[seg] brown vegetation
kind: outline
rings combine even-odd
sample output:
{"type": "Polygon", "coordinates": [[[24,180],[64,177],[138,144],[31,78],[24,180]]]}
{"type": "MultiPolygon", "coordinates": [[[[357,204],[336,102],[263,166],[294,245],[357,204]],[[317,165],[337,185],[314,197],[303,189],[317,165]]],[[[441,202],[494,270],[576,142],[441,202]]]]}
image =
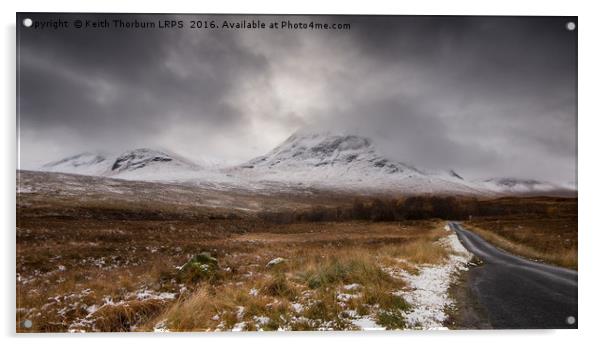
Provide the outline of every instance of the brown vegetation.
{"type": "Polygon", "coordinates": [[[466,220],[476,217],[513,217],[520,216],[525,218],[532,217],[539,218],[576,217],[577,211],[577,202],[575,198],[548,197],[509,197],[493,199],[482,199],[466,197],[440,196],[411,196],[396,198],[355,198],[352,205],[341,205],[337,206],[317,205],[311,207],[292,210],[288,209],[276,211],[265,211],[258,214],[262,219],[272,222],[280,223],[361,220],[378,222],[387,221],[420,220],[436,218],[447,220],[466,220]]]}
{"type": "Polygon", "coordinates": [[[376,317],[385,327],[398,328],[404,324],[399,311],[407,308],[407,304],[392,292],[403,288],[403,283],[382,271],[381,265],[413,266],[395,260],[402,257],[415,264],[441,261],[448,254],[433,242],[443,235],[443,222],[417,221],[374,223],[365,221],[276,224],[252,217],[227,219],[204,217],[196,221],[188,217],[159,220],[121,220],[113,216],[104,218],[68,217],[21,210],[17,232],[17,327],[19,332],[83,330],[90,331],[144,331],[163,326],[172,330],[227,330],[236,326],[244,330],[285,328],[295,330],[336,329],[355,329],[347,315],[349,310],[362,314],[375,314],[374,305],[389,309],[376,317]],[[210,275],[191,276],[179,269],[193,256],[206,251],[216,258],[219,264],[210,275]],[[279,257],[287,258],[283,264],[265,267],[270,260],[279,257]],[[347,292],[343,287],[349,284],[358,284],[357,292],[347,292]],[[347,293],[353,296],[345,301],[337,293],[347,293]],[[32,328],[24,328],[24,320],[32,321],[32,328]]]}
{"type": "Polygon", "coordinates": [[[304,210],[273,212],[260,214],[263,219],[273,222],[277,222],[365,220],[373,222],[415,220],[434,218],[448,220],[462,220],[473,230],[495,245],[513,253],[532,259],[539,260],[569,268],[577,269],[577,199],[558,197],[508,197],[493,199],[482,199],[462,197],[412,196],[412,197],[392,199],[356,199],[351,207],[332,207],[318,206],[304,210]]]}
{"type": "Polygon", "coordinates": [[[524,218],[507,219],[491,218],[482,219],[474,219],[466,224],[468,229],[478,234],[491,243],[512,253],[531,259],[545,262],[577,270],[578,265],[577,236],[577,218],[528,219],[524,218]]]}
{"type": "Polygon", "coordinates": [[[538,260],[573,269],[578,269],[578,249],[577,200],[573,198],[535,198],[515,199],[508,198],[498,200],[481,202],[489,208],[508,209],[521,209],[509,215],[475,216],[464,223],[467,227],[498,247],[527,258],[538,260]]]}
{"type": "Polygon", "coordinates": [[[414,196],[401,198],[374,198],[312,193],[295,196],[282,194],[253,196],[237,192],[207,191],[201,188],[173,185],[86,178],[87,189],[68,191],[54,175],[27,176],[34,188],[17,196],[17,332],[106,331],[143,331],[165,328],[172,330],[258,329],[271,330],[282,328],[295,330],[354,329],[349,315],[369,316],[391,329],[404,327],[403,313],[409,305],[394,292],[404,288],[404,283],[381,269],[394,266],[411,272],[419,265],[441,263],[450,253],[435,242],[444,235],[442,219],[464,220],[484,236],[487,229],[492,242],[527,256],[576,268],[576,199],[514,198],[487,200],[453,197],[414,196]],[[204,253],[218,261],[216,265],[199,261],[186,265],[193,256],[204,253]],[[269,261],[280,256],[286,261],[267,267],[269,261]],[[519,245],[537,252],[523,253],[519,245]],[[27,320],[33,323],[29,329],[22,323],[27,320]]]}

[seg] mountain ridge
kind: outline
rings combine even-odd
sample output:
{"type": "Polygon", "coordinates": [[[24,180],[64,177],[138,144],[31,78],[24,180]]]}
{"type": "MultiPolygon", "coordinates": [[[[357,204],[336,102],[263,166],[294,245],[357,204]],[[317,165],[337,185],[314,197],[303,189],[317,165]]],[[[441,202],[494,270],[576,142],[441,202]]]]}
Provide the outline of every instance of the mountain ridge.
{"type": "Polygon", "coordinates": [[[109,155],[87,152],[72,156],[46,164],[40,170],[111,177],[130,180],[155,181],[182,181],[224,187],[235,187],[251,189],[262,188],[276,182],[280,186],[287,186],[365,191],[386,191],[415,194],[492,195],[508,193],[532,193],[569,189],[550,183],[532,179],[504,178],[493,178],[477,181],[466,180],[453,169],[434,171],[422,170],[410,164],[390,159],[380,153],[370,138],[350,133],[327,131],[297,131],[264,155],[258,156],[242,164],[220,168],[206,167],[169,151],[145,148],[130,150],[118,155],[109,155]]]}

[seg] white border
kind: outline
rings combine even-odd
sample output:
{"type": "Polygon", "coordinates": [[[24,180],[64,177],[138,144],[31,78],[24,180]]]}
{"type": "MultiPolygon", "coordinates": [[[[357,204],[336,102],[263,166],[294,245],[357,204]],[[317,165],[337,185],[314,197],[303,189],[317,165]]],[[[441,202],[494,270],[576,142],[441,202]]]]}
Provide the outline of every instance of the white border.
{"type": "Polygon", "coordinates": [[[101,1],[23,0],[16,3],[2,2],[2,85],[2,144],[1,161],[2,205],[0,219],[4,221],[2,231],[3,260],[0,289],[3,304],[0,313],[0,324],[5,344],[18,344],[37,345],[41,343],[68,345],[104,345],[122,338],[129,342],[162,345],[166,343],[225,343],[275,345],[305,345],[317,342],[340,343],[347,345],[358,345],[373,341],[400,344],[425,344],[451,345],[471,343],[486,345],[542,344],[567,346],[576,342],[592,343],[600,337],[597,331],[601,312],[600,294],[601,236],[598,199],[602,197],[600,182],[602,178],[602,148],[601,106],[600,67],[602,63],[600,26],[602,13],[595,1],[578,3],[570,0],[557,1],[508,0],[495,2],[479,1],[437,1],[389,2],[374,0],[357,2],[344,1],[305,0],[295,2],[254,0],[250,1],[139,1],[107,0],[101,1]],[[579,331],[482,331],[371,333],[319,333],[219,335],[209,334],[149,335],[122,334],[77,336],[67,335],[14,336],[15,254],[15,169],[16,165],[15,110],[15,15],[16,11],[25,12],[63,11],[70,12],[236,13],[321,13],[370,14],[525,15],[579,15],[579,204],[579,253],[580,257],[579,280],[579,331]]]}

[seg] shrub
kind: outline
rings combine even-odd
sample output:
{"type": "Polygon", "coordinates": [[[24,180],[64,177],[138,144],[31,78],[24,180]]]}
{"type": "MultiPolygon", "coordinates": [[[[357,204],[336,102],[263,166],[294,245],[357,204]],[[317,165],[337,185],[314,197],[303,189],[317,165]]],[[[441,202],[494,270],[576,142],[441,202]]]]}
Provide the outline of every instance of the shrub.
{"type": "Polygon", "coordinates": [[[179,282],[192,283],[196,283],[203,280],[214,281],[217,277],[218,261],[207,252],[204,252],[192,257],[185,265],[181,267],[178,273],[177,278],[179,282]]]}
{"type": "Polygon", "coordinates": [[[401,310],[387,310],[386,311],[382,311],[377,314],[376,322],[387,329],[403,329],[406,327],[406,323],[405,318],[401,310]]]}

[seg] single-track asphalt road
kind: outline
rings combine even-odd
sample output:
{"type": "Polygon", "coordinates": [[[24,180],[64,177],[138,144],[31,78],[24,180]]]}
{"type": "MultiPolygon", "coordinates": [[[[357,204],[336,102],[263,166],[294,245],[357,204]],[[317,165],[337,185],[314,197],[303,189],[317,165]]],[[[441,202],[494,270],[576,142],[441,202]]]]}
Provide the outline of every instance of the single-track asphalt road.
{"type": "Polygon", "coordinates": [[[481,306],[486,310],[491,326],[496,329],[509,329],[513,328],[534,329],[557,328],[555,329],[577,328],[577,299],[578,291],[577,286],[578,276],[577,271],[572,270],[532,261],[513,255],[490,244],[474,233],[466,230],[459,224],[455,222],[448,222],[451,229],[455,231],[465,248],[483,261],[483,265],[471,268],[468,274],[468,282],[471,290],[481,306]]]}

